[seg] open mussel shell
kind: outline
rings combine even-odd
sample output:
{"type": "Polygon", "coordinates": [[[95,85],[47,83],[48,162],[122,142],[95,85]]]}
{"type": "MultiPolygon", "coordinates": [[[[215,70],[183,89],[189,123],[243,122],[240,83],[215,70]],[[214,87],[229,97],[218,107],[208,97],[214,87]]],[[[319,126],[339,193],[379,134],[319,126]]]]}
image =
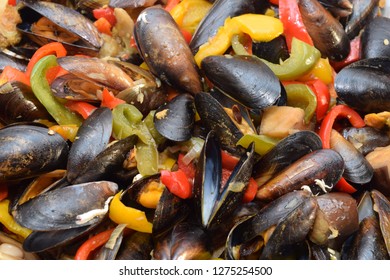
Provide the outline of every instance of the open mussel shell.
{"type": "MultiPolygon", "coordinates": [[[[231,230],[227,238],[225,256],[228,259],[248,259],[259,258],[267,239],[267,235],[272,234],[272,228],[273,228],[287,220],[288,215],[298,215],[302,214],[302,206],[306,204],[307,202],[315,208],[310,192],[299,191],[287,193],[287,194],[271,202],[264,207],[257,213],[253,215],[245,217],[237,223],[231,230]],[[266,232],[270,230],[269,234],[266,232]],[[291,214],[295,212],[297,214],[291,214]]],[[[288,240],[292,238],[302,241],[301,238],[296,238],[300,231],[298,229],[288,240]]],[[[296,227],[292,225],[288,225],[289,230],[296,227]]],[[[292,219],[288,219],[289,223],[296,223],[292,219]]],[[[311,217],[312,215],[311,211],[309,211],[311,217]]],[[[314,223],[313,219],[310,223],[314,223]]],[[[274,247],[275,243],[271,246],[274,247]]]]}
{"type": "Polygon", "coordinates": [[[175,141],[185,141],[191,138],[194,125],[195,121],[195,113],[194,98],[189,94],[180,94],[164,105],[160,106],[156,111],[154,117],[154,124],[156,129],[161,135],[170,140],[175,141]]]}
{"type": "Polygon", "coordinates": [[[106,87],[110,90],[115,92],[121,91],[133,86],[134,83],[127,73],[117,66],[113,64],[97,58],[84,57],[78,56],[67,56],[56,59],[60,66],[74,75],[79,79],[82,79],[98,85],[101,87],[106,87]]]}
{"type": "Polygon", "coordinates": [[[194,55],[198,51],[199,47],[205,43],[217,33],[219,27],[223,26],[226,19],[248,13],[254,13],[260,9],[256,9],[257,5],[266,5],[266,1],[244,0],[216,0],[213,5],[207,14],[199,24],[196,30],[191,39],[190,46],[192,52],[194,55]]]}
{"type": "Polygon", "coordinates": [[[95,228],[96,224],[82,227],[61,230],[47,231],[34,231],[24,240],[23,245],[23,249],[28,252],[42,252],[51,249],[66,245],[78,238],[86,234],[91,231],[91,229],[95,228]]]}
{"type": "Polygon", "coordinates": [[[350,0],[318,0],[327,10],[331,12],[333,16],[337,18],[340,17],[344,17],[348,16],[352,13],[353,5],[350,0]]]}
{"type": "Polygon", "coordinates": [[[360,184],[364,184],[370,182],[373,176],[374,171],[372,167],[365,157],[349,142],[339,133],[336,130],[332,130],[330,140],[330,147],[341,155],[344,161],[344,170],[343,177],[347,180],[353,183],[360,184]]]}
{"type": "Polygon", "coordinates": [[[243,134],[235,124],[218,101],[208,93],[201,92],[195,95],[195,105],[197,112],[199,115],[203,126],[206,128],[207,132],[214,131],[215,136],[218,138],[221,148],[230,152],[235,155],[239,154],[240,156],[244,150],[238,148],[236,144],[243,135],[243,134]]]}
{"type": "Polygon", "coordinates": [[[371,1],[363,0],[352,0],[353,7],[352,12],[347,19],[347,22],[345,26],[345,30],[351,40],[358,35],[363,28],[365,30],[366,25],[370,23],[378,14],[379,8],[378,3],[379,5],[379,0],[369,0],[371,1]]]}
{"type": "Polygon", "coordinates": [[[19,224],[35,231],[50,231],[70,229],[100,223],[107,214],[109,198],[113,196],[118,190],[117,184],[107,181],[98,181],[64,187],[46,192],[22,204],[16,206],[12,212],[12,215],[19,224]],[[95,213],[97,209],[103,211],[95,213]]]}
{"type": "Polygon", "coordinates": [[[68,145],[64,139],[58,134],[44,127],[29,125],[17,125],[4,128],[0,130],[0,181],[17,180],[29,178],[58,169],[62,169],[65,167],[69,149],[68,145]]]}
{"type": "Polygon", "coordinates": [[[19,82],[9,82],[11,83],[6,83],[0,86],[0,104],[2,104],[0,110],[0,121],[5,124],[9,124],[17,122],[33,121],[38,120],[51,120],[52,118],[46,110],[35,96],[30,87],[19,82]]]}
{"type": "Polygon", "coordinates": [[[303,22],[309,34],[313,41],[315,47],[325,56],[330,58],[331,60],[340,61],[347,57],[350,51],[350,41],[340,22],[335,18],[316,0],[299,0],[298,3],[299,9],[301,13],[303,22]]]}
{"type": "MultiPolygon", "coordinates": [[[[123,168],[123,164],[127,156],[131,149],[133,149],[138,139],[137,135],[132,135],[111,144],[102,151],[88,163],[82,172],[74,179],[73,184],[79,184],[93,181],[104,180],[109,180],[116,181],[115,177],[115,173],[123,168]],[[111,176],[113,177],[111,180],[111,176]]],[[[129,173],[133,173],[130,170],[129,173]]]]}
{"type": "Polygon", "coordinates": [[[299,131],[288,136],[282,140],[256,163],[253,169],[253,176],[260,187],[262,185],[276,174],[296,161],[305,155],[317,150],[322,149],[322,142],[318,135],[311,131],[305,130],[303,131],[299,131]]]}
{"type": "Polygon", "coordinates": [[[21,71],[25,71],[26,70],[27,62],[29,61],[10,55],[9,55],[3,52],[1,52],[0,55],[0,71],[3,71],[6,66],[10,66],[17,69],[21,71]]]}
{"type": "Polygon", "coordinates": [[[374,191],[364,193],[358,206],[359,216],[359,229],[344,242],[341,253],[341,259],[354,260],[386,260],[390,258],[389,241],[389,222],[390,204],[386,197],[377,190],[372,190],[374,191]]]}
{"type": "Polygon", "coordinates": [[[147,260],[151,259],[151,253],[153,249],[153,245],[152,238],[151,234],[140,232],[135,232],[128,235],[124,235],[121,245],[116,256],[116,260],[147,260]]]}
{"type": "Polygon", "coordinates": [[[261,60],[251,56],[221,56],[209,56],[202,60],[201,66],[206,76],[214,86],[237,101],[251,109],[261,110],[272,105],[277,101],[281,94],[281,87],[278,79],[268,66],[265,65],[261,60]]]}
{"type": "Polygon", "coordinates": [[[200,226],[186,222],[182,222],[175,225],[170,233],[163,238],[158,240],[153,251],[153,258],[157,260],[186,260],[209,259],[211,258],[211,253],[209,247],[209,243],[207,234],[200,226]]]}
{"type": "Polygon", "coordinates": [[[28,34],[36,40],[35,38],[42,41],[42,45],[53,40],[44,36],[33,33],[30,29],[30,25],[34,22],[28,20],[35,11],[38,14],[47,18],[54,23],[59,26],[80,38],[80,40],[72,44],[71,43],[61,42],[71,53],[82,53],[96,56],[98,54],[99,50],[103,43],[103,41],[97,29],[90,20],[75,10],[60,4],[51,2],[24,0],[23,3],[29,10],[22,13],[26,16],[22,16],[23,23],[18,26],[20,30],[28,34]]]}
{"type": "Polygon", "coordinates": [[[75,141],[73,143],[70,150],[67,165],[67,178],[69,182],[74,181],[79,174],[84,170],[90,161],[94,159],[97,155],[105,149],[110,139],[112,131],[112,115],[111,110],[105,107],[102,107],[95,110],[83,123],[78,130],[75,141]]]}
{"type": "Polygon", "coordinates": [[[342,101],[351,107],[361,112],[367,113],[376,112],[387,111],[390,107],[390,58],[380,57],[382,58],[371,58],[357,61],[344,68],[337,74],[334,85],[338,96],[342,101]]]}
{"type": "Polygon", "coordinates": [[[378,147],[384,147],[390,145],[390,137],[385,131],[376,129],[368,126],[362,128],[348,127],[342,130],[341,132],[344,138],[354,145],[356,149],[364,155],[364,156],[371,152],[378,147]]]}
{"type": "Polygon", "coordinates": [[[382,57],[390,57],[390,48],[388,43],[390,36],[390,19],[385,17],[376,17],[366,26],[362,34],[361,41],[361,58],[363,59],[367,58],[382,57]]]}
{"type": "Polygon", "coordinates": [[[139,50],[145,62],[153,74],[164,82],[178,89],[188,93],[194,94],[201,91],[202,87],[196,64],[193,56],[187,44],[176,23],[170,14],[162,8],[154,7],[150,7],[143,10],[138,17],[134,29],[134,36],[139,50]]]}
{"type": "Polygon", "coordinates": [[[335,185],[340,179],[344,170],[344,162],[339,153],[331,149],[321,149],[312,152],[302,157],[281,171],[259,188],[256,195],[259,200],[267,201],[271,201],[291,191],[298,190],[305,185],[310,187],[314,194],[325,193],[335,185]]]}

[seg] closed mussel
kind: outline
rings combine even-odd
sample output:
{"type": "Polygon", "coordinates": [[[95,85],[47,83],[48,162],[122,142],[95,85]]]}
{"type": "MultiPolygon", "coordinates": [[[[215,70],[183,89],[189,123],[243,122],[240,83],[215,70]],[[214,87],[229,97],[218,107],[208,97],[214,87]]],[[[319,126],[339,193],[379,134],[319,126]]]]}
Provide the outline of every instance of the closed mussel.
{"type": "Polygon", "coordinates": [[[16,180],[33,177],[38,175],[58,169],[65,168],[69,150],[68,144],[60,135],[44,127],[29,125],[16,125],[3,128],[0,132],[0,181],[16,180]]]}
{"type": "Polygon", "coordinates": [[[145,62],[153,74],[167,84],[185,92],[194,94],[202,90],[201,82],[193,56],[186,42],[177,25],[170,14],[162,8],[154,7],[150,7],[142,11],[135,24],[134,33],[135,39],[139,50],[145,62]]]}
{"type": "Polygon", "coordinates": [[[201,66],[206,76],[214,86],[240,103],[252,109],[261,110],[276,103],[281,94],[281,88],[279,80],[271,70],[260,60],[251,56],[208,56],[202,60],[201,66]]]}
{"type": "Polygon", "coordinates": [[[335,78],[335,89],[340,99],[349,106],[361,112],[368,113],[385,111],[390,108],[390,58],[380,57],[382,58],[371,58],[358,61],[342,69],[335,78]]]}
{"type": "Polygon", "coordinates": [[[390,19],[385,17],[376,17],[366,26],[362,34],[361,41],[361,55],[362,59],[368,58],[381,57],[390,57],[390,48],[389,44],[390,36],[390,19]]]}

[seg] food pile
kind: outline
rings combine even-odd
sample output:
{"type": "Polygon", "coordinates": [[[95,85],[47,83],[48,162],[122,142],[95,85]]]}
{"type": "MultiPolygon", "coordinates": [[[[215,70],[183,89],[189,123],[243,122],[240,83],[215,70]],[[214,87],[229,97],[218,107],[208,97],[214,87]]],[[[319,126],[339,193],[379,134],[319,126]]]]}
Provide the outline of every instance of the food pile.
{"type": "Polygon", "coordinates": [[[66,1],[0,0],[0,186],[0,259],[93,259],[97,260],[132,259],[328,259],[390,259],[390,46],[390,19],[383,16],[384,1],[286,0],[147,0],[72,0],[66,1]]]}

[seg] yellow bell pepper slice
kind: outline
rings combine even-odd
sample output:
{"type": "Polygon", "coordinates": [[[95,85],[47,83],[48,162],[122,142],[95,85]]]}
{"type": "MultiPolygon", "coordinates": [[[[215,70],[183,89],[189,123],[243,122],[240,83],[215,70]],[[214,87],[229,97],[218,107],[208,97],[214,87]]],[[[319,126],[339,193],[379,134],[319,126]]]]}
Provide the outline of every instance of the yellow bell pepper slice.
{"type": "Polygon", "coordinates": [[[4,225],[8,230],[17,235],[20,236],[25,239],[32,231],[33,230],[23,227],[17,223],[14,219],[9,213],[9,207],[10,201],[7,199],[0,201],[0,223],[4,225]]]}
{"type": "Polygon", "coordinates": [[[192,34],[194,33],[201,20],[206,16],[212,5],[211,3],[205,0],[183,0],[170,11],[170,13],[173,18],[178,25],[180,27],[186,30],[192,34]]]}
{"type": "Polygon", "coordinates": [[[195,60],[198,66],[200,67],[201,62],[205,57],[213,55],[220,55],[224,54],[231,44],[232,37],[237,34],[246,33],[255,41],[269,42],[283,33],[283,24],[279,19],[264,15],[258,14],[245,14],[235,17],[226,19],[224,25],[218,29],[217,34],[207,42],[200,47],[199,50],[195,56],[195,60]]]}
{"type": "Polygon", "coordinates": [[[312,69],[309,73],[301,77],[299,80],[304,82],[313,80],[318,79],[322,80],[326,85],[328,85],[333,82],[333,69],[329,62],[328,58],[320,58],[312,69]]]}
{"type": "Polygon", "coordinates": [[[114,222],[118,224],[126,224],[126,227],[140,232],[151,233],[152,231],[152,223],[148,222],[146,217],[145,212],[134,208],[125,206],[120,199],[122,191],[115,195],[110,204],[109,213],[109,218],[114,222]]]}

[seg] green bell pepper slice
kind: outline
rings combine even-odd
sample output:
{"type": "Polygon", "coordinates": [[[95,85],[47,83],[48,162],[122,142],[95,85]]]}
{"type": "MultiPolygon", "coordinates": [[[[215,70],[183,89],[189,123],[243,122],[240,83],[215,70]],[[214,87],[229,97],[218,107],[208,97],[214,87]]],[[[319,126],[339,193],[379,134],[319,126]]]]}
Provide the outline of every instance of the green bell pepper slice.
{"type": "Polygon", "coordinates": [[[294,80],[309,72],[315,65],[320,58],[322,53],[314,47],[294,37],[292,40],[292,44],[290,56],[289,58],[279,64],[275,64],[263,59],[261,59],[274,73],[280,80],[285,81],[290,80],[294,80]]]}
{"type": "Polygon", "coordinates": [[[80,116],[66,108],[53,94],[51,90],[50,86],[46,78],[46,74],[48,70],[53,67],[58,65],[57,62],[56,56],[52,55],[48,55],[40,59],[35,65],[32,71],[30,79],[31,87],[34,94],[46,109],[49,113],[59,125],[69,125],[73,124],[79,126],[82,124],[82,120],[80,116]]]}
{"type": "Polygon", "coordinates": [[[296,84],[291,84],[285,85],[285,89],[287,94],[287,105],[289,106],[302,108],[305,112],[304,120],[307,125],[313,116],[316,110],[317,104],[317,100],[315,95],[312,91],[306,84],[296,84]]]}
{"type": "Polygon", "coordinates": [[[246,134],[242,137],[241,137],[237,143],[237,145],[239,145],[245,148],[248,148],[251,143],[254,142],[255,146],[255,152],[260,155],[264,155],[270,150],[275,147],[275,146],[280,140],[281,139],[273,138],[265,135],[247,134],[246,134]]]}

